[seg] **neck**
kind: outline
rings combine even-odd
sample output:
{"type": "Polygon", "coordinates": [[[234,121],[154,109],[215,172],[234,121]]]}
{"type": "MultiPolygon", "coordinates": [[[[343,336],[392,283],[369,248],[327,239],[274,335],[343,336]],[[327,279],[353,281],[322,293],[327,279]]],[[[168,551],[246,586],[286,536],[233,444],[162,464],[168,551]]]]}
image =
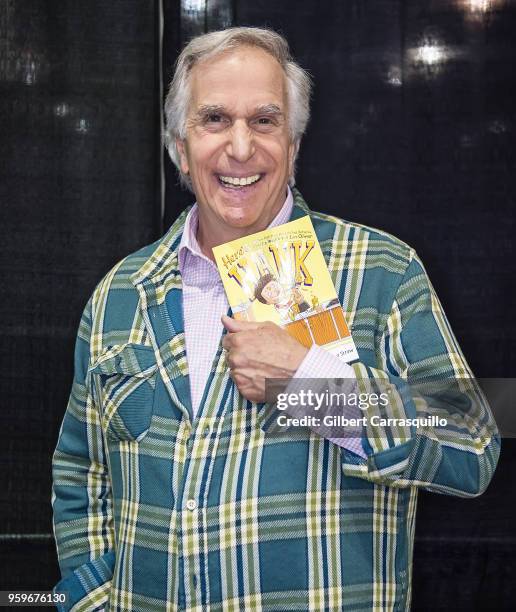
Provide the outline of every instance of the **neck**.
{"type": "Polygon", "coordinates": [[[198,226],[196,236],[200,249],[205,256],[215,262],[212,250],[213,247],[232,241],[263,230],[267,228],[272,220],[265,224],[251,228],[236,228],[226,227],[215,233],[213,227],[207,222],[203,222],[204,220],[199,213],[198,226]]]}
{"type": "Polygon", "coordinates": [[[219,245],[237,238],[240,236],[221,237],[219,232],[216,238],[211,231],[206,231],[206,228],[210,226],[203,222],[203,218],[199,210],[199,216],[196,236],[198,244],[203,254],[212,261],[215,261],[212,250],[212,248],[219,245]]]}
{"type": "Polygon", "coordinates": [[[269,216],[260,223],[254,225],[241,228],[218,224],[212,219],[206,218],[203,209],[199,207],[198,212],[198,222],[196,234],[196,238],[199,246],[203,254],[212,261],[215,261],[212,251],[213,247],[229,242],[266,229],[275,219],[284,204],[283,201],[277,210],[273,210],[269,216]]]}

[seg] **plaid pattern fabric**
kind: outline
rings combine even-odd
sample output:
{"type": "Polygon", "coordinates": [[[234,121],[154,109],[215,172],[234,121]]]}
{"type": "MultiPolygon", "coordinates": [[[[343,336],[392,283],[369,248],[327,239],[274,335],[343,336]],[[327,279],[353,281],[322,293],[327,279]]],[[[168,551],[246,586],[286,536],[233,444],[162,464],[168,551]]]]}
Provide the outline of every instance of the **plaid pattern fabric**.
{"type": "MultiPolygon", "coordinates": [[[[77,337],[74,382],[53,460],[54,527],[63,578],[55,590],[69,592],[69,603],[60,609],[128,611],[260,610],[273,611],[407,610],[410,604],[411,566],[417,487],[468,497],[482,493],[492,476],[499,454],[499,436],[489,408],[474,382],[420,261],[410,247],[382,232],[310,211],[296,190],[292,218],[310,214],[361,357],[353,366],[362,389],[385,379],[392,384],[392,399],[383,416],[449,415],[449,426],[442,428],[365,426],[362,439],[366,459],[313,434],[269,433],[271,405],[250,403],[241,397],[229,377],[221,346],[217,351],[196,418],[192,417],[177,254],[186,212],[181,215],[162,239],[124,259],[102,279],[85,309],[77,337]],[[408,383],[446,379],[453,384],[452,402],[413,392],[408,383]]],[[[366,409],[369,417],[381,410],[377,405],[366,409]]]]}
{"type": "MultiPolygon", "coordinates": [[[[196,203],[186,216],[181,241],[178,247],[178,264],[182,279],[182,297],[185,337],[185,346],[188,359],[190,385],[193,414],[195,418],[217,348],[220,342],[223,329],[220,316],[227,313],[229,306],[221,278],[215,263],[204,256],[196,238],[198,223],[198,207],[196,203]]],[[[274,227],[287,222],[290,217],[293,206],[293,196],[289,187],[288,194],[283,205],[268,227],[274,227]]]]}

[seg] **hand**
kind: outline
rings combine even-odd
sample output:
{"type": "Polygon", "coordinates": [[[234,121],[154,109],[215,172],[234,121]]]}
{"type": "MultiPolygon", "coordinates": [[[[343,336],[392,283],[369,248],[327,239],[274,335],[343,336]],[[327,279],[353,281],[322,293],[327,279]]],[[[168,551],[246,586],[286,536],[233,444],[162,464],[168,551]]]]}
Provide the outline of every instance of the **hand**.
{"type": "Polygon", "coordinates": [[[247,399],[254,402],[265,402],[265,378],[290,378],[294,375],[309,350],[291,336],[282,328],[271,322],[258,322],[238,321],[224,315],[221,320],[228,333],[223,337],[222,345],[227,352],[226,359],[230,369],[230,374],[240,393],[247,399]]]}

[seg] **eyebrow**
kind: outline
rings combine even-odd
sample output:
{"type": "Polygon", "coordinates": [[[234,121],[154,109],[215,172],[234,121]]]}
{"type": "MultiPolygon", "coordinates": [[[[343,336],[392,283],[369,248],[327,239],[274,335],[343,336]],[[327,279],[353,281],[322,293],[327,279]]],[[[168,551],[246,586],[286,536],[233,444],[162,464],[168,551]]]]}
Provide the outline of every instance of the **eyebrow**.
{"type": "Polygon", "coordinates": [[[221,113],[222,114],[226,113],[225,108],[221,105],[201,105],[196,112],[196,116],[200,117],[205,116],[209,114],[221,113]]]}
{"type": "MultiPolygon", "coordinates": [[[[201,105],[196,112],[196,117],[204,117],[210,114],[229,114],[227,109],[222,105],[201,105]]],[[[254,111],[251,115],[263,114],[267,115],[284,116],[283,112],[279,106],[275,104],[267,104],[255,107],[254,111]]]]}
{"type": "Polygon", "coordinates": [[[280,107],[275,104],[270,104],[266,105],[262,105],[255,108],[255,114],[260,114],[279,115],[283,116],[284,114],[280,107]]]}

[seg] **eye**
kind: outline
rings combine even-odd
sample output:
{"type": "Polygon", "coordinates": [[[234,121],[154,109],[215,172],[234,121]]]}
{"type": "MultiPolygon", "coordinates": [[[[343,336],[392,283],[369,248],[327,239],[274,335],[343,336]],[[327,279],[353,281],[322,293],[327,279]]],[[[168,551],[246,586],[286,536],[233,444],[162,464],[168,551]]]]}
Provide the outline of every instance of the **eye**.
{"type": "Polygon", "coordinates": [[[257,131],[267,133],[275,129],[278,125],[278,117],[272,116],[264,115],[266,116],[259,116],[254,119],[253,122],[254,127],[257,131]]]}
{"type": "Polygon", "coordinates": [[[228,118],[224,114],[216,112],[212,112],[210,113],[206,113],[202,118],[202,125],[209,129],[214,130],[219,130],[224,128],[228,123],[228,118]]]}
{"type": "Polygon", "coordinates": [[[277,121],[274,117],[264,116],[263,117],[259,117],[255,120],[255,124],[260,127],[265,128],[267,128],[272,127],[277,125],[277,121]]]}
{"type": "Polygon", "coordinates": [[[229,120],[227,116],[219,112],[214,111],[212,112],[207,112],[202,116],[201,121],[201,125],[206,129],[210,131],[216,131],[216,132],[224,130],[228,126],[229,120]]]}

